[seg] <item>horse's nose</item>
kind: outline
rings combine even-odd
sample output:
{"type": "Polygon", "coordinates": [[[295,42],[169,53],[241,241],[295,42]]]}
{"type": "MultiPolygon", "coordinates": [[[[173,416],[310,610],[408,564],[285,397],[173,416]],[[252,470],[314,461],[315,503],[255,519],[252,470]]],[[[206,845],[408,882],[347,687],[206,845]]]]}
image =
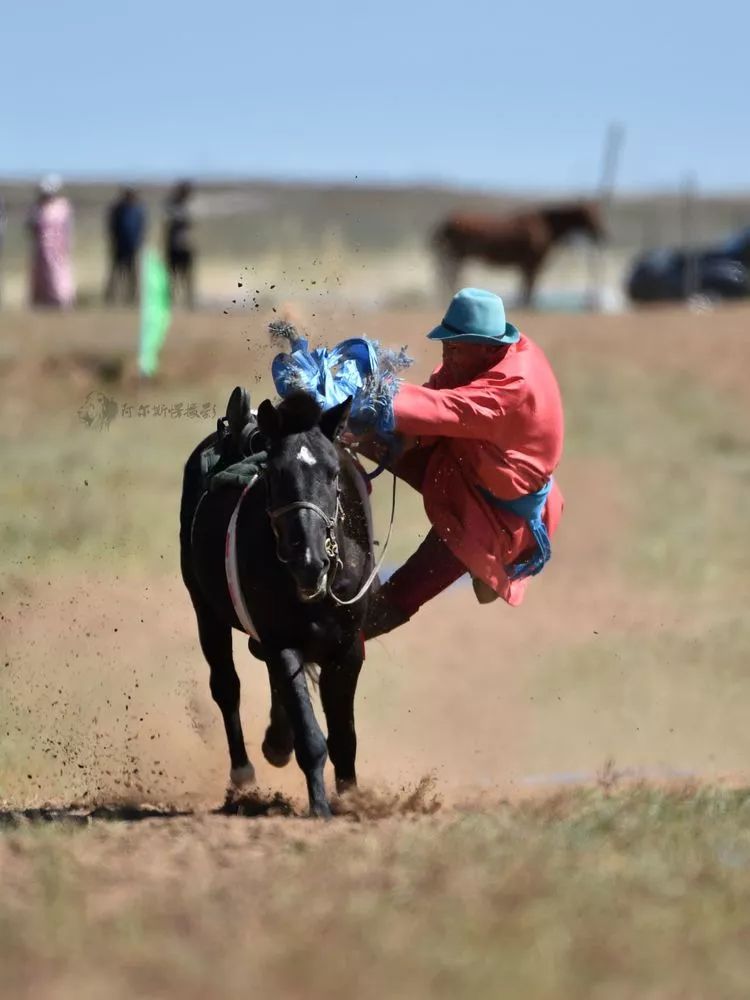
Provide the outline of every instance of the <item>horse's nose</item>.
{"type": "Polygon", "coordinates": [[[308,601],[324,596],[329,568],[329,559],[325,557],[316,557],[310,549],[306,549],[301,558],[294,566],[290,567],[296,583],[299,596],[303,600],[308,601]]]}

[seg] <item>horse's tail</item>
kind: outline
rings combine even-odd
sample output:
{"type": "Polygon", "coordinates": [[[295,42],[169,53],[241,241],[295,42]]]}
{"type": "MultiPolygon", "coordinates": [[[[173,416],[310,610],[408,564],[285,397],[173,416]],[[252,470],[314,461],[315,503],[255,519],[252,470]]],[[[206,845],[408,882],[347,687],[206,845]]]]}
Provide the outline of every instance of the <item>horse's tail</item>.
{"type": "Polygon", "coordinates": [[[306,662],[302,665],[308,680],[316,689],[319,688],[320,680],[320,668],[318,664],[313,662],[306,662]]]}

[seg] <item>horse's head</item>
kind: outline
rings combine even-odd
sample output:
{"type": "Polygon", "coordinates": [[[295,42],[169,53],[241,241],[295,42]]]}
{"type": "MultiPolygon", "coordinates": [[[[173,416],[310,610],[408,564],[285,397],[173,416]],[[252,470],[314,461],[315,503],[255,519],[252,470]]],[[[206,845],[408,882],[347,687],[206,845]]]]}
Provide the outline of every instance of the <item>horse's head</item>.
{"type": "Polygon", "coordinates": [[[581,202],[545,209],[544,214],[556,237],[564,237],[570,235],[583,235],[597,243],[605,241],[606,234],[599,205],[594,202],[581,202]]]}
{"type": "Polygon", "coordinates": [[[268,497],[268,512],[276,539],[277,556],[293,576],[301,601],[314,601],[326,595],[330,571],[335,568],[337,556],[336,527],[339,511],[339,459],[334,443],[346,422],[351,404],[349,400],[323,413],[313,397],[301,392],[291,394],[276,409],[267,399],[258,409],[258,425],[269,444],[268,466],[265,475],[268,497]]]}
{"type": "Polygon", "coordinates": [[[592,202],[582,204],[579,209],[580,215],[580,230],[591,238],[591,240],[598,243],[603,242],[606,238],[606,231],[603,225],[601,207],[596,203],[592,202]]]}

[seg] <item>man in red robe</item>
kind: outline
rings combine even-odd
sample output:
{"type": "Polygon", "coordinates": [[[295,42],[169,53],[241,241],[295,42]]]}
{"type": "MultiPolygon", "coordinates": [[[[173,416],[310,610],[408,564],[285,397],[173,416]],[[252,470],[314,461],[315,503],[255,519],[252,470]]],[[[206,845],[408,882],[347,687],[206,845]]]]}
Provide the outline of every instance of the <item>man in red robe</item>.
{"type": "MultiPolygon", "coordinates": [[[[381,635],[408,621],[419,608],[468,572],[480,604],[501,597],[512,606],[520,604],[531,576],[539,572],[550,555],[549,540],[558,526],[564,500],[552,476],[562,455],[563,413],[558,383],[542,350],[506,320],[502,299],[490,292],[467,287],[454,297],[442,323],[427,336],[442,343],[443,360],[424,387],[403,383],[393,401],[395,429],[404,447],[392,470],[422,494],[431,529],[420,546],[377,592],[365,630],[366,639],[381,635]]],[[[361,451],[373,457],[372,447],[364,440],[361,451]]]]}

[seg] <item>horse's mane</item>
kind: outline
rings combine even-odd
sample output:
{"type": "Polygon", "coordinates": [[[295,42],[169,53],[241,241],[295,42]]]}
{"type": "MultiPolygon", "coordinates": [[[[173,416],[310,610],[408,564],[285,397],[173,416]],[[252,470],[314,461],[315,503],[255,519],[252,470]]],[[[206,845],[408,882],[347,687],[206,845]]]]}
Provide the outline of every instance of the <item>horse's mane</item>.
{"type": "Polygon", "coordinates": [[[284,435],[305,432],[311,430],[318,425],[323,411],[314,397],[302,390],[295,390],[283,399],[277,409],[284,435]]]}

